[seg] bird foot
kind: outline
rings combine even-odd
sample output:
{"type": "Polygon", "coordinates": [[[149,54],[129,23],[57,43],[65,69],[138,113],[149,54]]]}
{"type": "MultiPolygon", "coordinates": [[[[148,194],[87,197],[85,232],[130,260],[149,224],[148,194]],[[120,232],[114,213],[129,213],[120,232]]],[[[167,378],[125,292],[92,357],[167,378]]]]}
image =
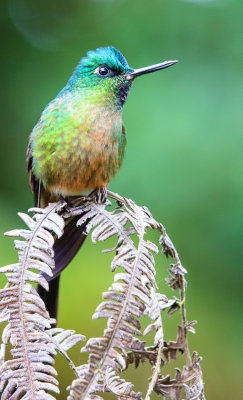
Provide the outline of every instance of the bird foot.
{"type": "Polygon", "coordinates": [[[68,208],[68,204],[66,199],[62,196],[59,196],[59,205],[58,210],[60,210],[60,211],[65,208],[67,209],[68,208]]]}
{"type": "Polygon", "coordinates": [[[65,211],[64,218],[68,218],[70,217],[72,213],[71,212],[73,207],[70,203],[68,199],[69,198],[64,198],[61,194],[59,197],[59,204],[58,211],[66,210],[65,211]]]}
{"type": "Polygon", "coordinates": [[[108,196],[107,192],[107,188],[108,187],[104,186],[102,187],[97,190],[96,199],[97,203],[105,203],[107,199],[108,196]]]}

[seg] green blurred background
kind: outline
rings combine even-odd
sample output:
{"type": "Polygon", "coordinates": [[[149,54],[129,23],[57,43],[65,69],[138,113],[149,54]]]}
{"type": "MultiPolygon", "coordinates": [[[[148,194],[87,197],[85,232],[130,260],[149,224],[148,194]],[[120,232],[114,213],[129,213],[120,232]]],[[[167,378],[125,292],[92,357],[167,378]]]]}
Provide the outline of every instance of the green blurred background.
{"type": "MultiPolygon", "coordinates": [[[[187,0],[122,0],[70,1],[56,0],[2,0],[0,5],[1,17],[1,168],[1,232],[22,226],[16,211],[25,211],[33,204],[25,168],[25,153],[29,134],[45,106],[65,84],[79,60],[89,50],[101,46],[113,45],[122,51],[132,67],[136,68],[170,59],[180,59],[179,64],[167,70],[138,79],[135,83],[124,110],[128,144],[123,166],[109,188],[133,199],[140,204],[146,204],[157,219],[163,222],[174,242],[188,271],[187,307],[189,320],[198,319],[197,334],[189,337],[191,350],[196,349],[203,357],[203,367],[206,395],[208,399],[243,399],[242,378],[242,332],[243,324],[242,301],[242,193],[242,159],[243,139],[242,135],[243,51],[243,4],[242,0],[187,0]]],[[[101,299],[101,293],[113,282],[109,266],[110,256],[100,254],[102,246],[94,247],[88,239],[83,249],[62,277],[59,325],[65,328],[73,328],[89,337],[101,334],[105,322],[91,321],[91,316],[101,299]]],[[[11,240],[0,237],[1,265],[13,263],[16,259],[11,240]]],[[[65,387],[71,382],[71,371],[66,367],[59,371],[62,388],[61,398],[65,398],[65,387]]],[[[167,339],[175,339],[176,316],[172,316],[169,322],[174,328],[167,339]]],[[[158,280],[163,291],[165,271],[158,269],[158,280]]],[[[144,379],[141,370],[137,380],[137,389],[144,379]]],[[[80,362],[78,347],[73,353],[75,361],[80,362]]]]}

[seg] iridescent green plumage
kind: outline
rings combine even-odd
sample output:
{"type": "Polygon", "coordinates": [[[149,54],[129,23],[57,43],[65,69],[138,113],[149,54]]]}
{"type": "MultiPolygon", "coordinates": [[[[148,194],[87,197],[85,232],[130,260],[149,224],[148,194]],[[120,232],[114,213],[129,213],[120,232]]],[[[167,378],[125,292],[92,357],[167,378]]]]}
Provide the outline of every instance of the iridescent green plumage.
{"type": "Polygon", "coordinates": [[[126,142],[125,131],[122,125],[122,108],[125,100],[125,96],[131,85],[131,81],[127,80],[124,74],[132,71],[121,54],[112,47],[91,52],[81,61],[67,85],[60,93],[45,109],[38,123],[31,134],[30,143],[33,160],[33,171],[35,176],[42,181],[44,188],[51,192],[65,196],[82,194],[90,192],[94,189],[107,185],[110,180],[120,168],[123,159],[126,142]],[[113,71],[111,77],[98,76],[95,69],[104,63],[113,71]]]}

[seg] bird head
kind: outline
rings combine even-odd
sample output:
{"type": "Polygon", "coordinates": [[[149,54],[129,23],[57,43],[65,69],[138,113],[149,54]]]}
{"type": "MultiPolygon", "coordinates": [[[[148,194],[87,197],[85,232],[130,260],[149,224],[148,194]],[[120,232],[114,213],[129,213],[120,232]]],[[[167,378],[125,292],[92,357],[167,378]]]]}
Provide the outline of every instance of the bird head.
{"type": "Polygon", "coordinates": [[[107,97],[109,101],[112,99],[118,107],[122,107],[126,100],[128,94],[133,82],[136,77],[168,67],[177,62],[178,61],[169,61],[143,68],[138,69],[134,69],[129,66],[124,56],[118,50],[113,47],[107,47],[103,48],[99,48],[94,51],[89,51],[86,57],[82,58],[68,83],[68,88],[72,91],[76,89],[85,89],[89,92],[95,93],[99,96],[107,97]]]}

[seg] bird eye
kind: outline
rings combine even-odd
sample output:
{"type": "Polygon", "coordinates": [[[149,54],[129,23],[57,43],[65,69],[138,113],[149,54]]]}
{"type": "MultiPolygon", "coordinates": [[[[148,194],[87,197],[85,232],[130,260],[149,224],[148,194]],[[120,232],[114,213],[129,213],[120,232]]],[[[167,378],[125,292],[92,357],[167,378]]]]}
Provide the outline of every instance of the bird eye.
{"type": "Polygon", "coordinates": [[[100,67],[99,68],[98,73],[103,76],[107,75],[109,73],[109,69],[107,67],[103,66],[102,66],[100,67]]]}
{"type": "Polygon", "coordinates": [[[111,69],[104,65],[97,67],[94,72],[95,72],[96,75],[101,77],[105,77],[109,76],[109,77],[113,76],[113,73],[111,69]]]}

